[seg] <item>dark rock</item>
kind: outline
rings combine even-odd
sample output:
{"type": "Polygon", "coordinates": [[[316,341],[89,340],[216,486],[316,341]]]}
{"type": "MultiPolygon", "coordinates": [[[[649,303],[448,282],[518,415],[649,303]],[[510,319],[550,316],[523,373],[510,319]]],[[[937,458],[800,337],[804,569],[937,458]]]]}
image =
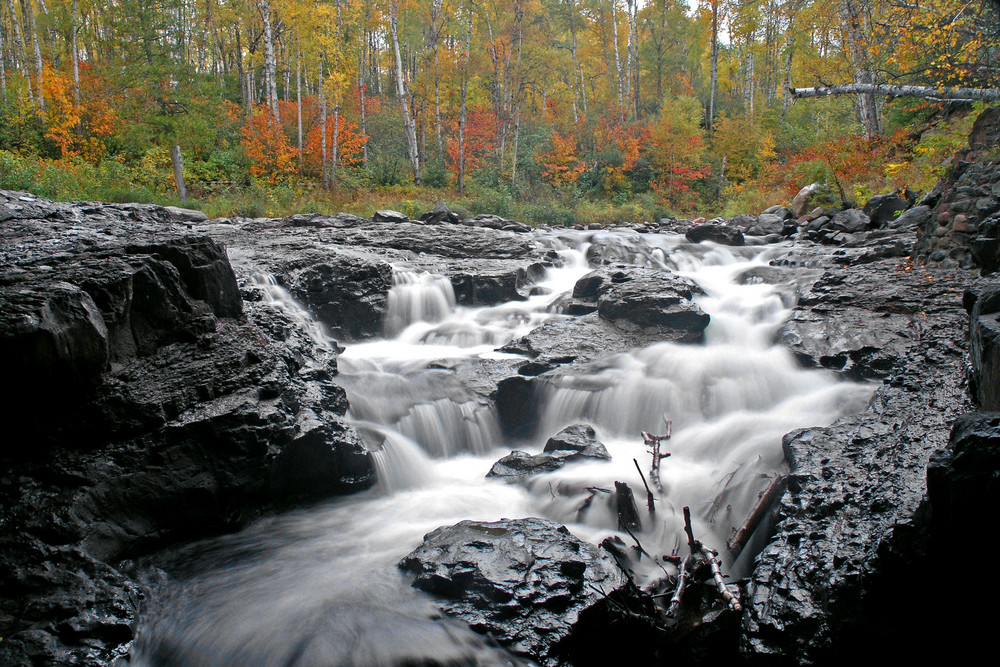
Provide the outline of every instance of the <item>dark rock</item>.
{"type": "Polygon", "coordinates": [[[763,210],[762,215],[776,215],[785,221],[792,220],[799,217],[789,209],[783,206],[775,205],[763,210]]]}
{"type": "Polygon", "coordinates": [[[965,294],[963,300],[969,315],[969,355],[971,364],[970,375],[970,390],[981,408],[990,411],[1000,410],[1000,284],[995,281],[981,280],[973,284],[965,294]]]}
{"type": "Polygon", "coordinates": [[[555,435],[548,439],[544,447],[543,452],[573,452],[577,454],[569,458],[582,457],[587,458],[606,459],[610,460],[611,458],[603,444],[597,440],[593,427],[587,424],[575,424],[565,428],[555,435]]]}
{"type": "Polygon", "coordinates": [[[541,454],[533,455],[523,451],[514,451],[495,462],[485,477],[490,478],[500,478],[506,481],[518,481],[528,477],[562,468],[566,462],[567,456],[550,454],[541,454]]]}
{"type": "Polygon", "coordinates": [[[208,218],[206,214],[200,211],[178,207],[168,206],[163,208],[169,215],[172,220],[179,223],[189,223],[194,224],[206,222],[208,218]]]}
{"type": "Polygon", "coordinates": [[[913,231],[919,228],[929,216],[930,210],[927,206],[916,206],[907,210],[897,218],[887,224],[890,228],[908,231],[913,231]]]}
{"type": "Polygon", "coordinates": [[[745,231],[756,225],[758,221],[758,217],[750,214],[739,214],[729,219],[729,225],[739,228],[745,231]]]}
{"type": "Polygon", "coordinates": [[[696,342],[701,340],[702,334],[710,319],[691,299],[701,289],[687,280],[662,271],[647,269],[633,269],[627,272],[610,271],[598,291],[598,314],[603,318],[627,330],[634,327],[645,328],[656,328],[668,331],[670,339],[679,342],[696,342]]]}
{"type": "Polygon", "coordinates": [[[372,222],[397,223],[409,222],[409,217],[400,212],[392,210],[378,210],[372,217],[372,222]]]}
{"type": "MultiPolygon", "coordinates": [[[[847,354],[848,363],[859,363],[885,380],[864,412],[844,418],[826,428],[805,429],[786,435],[784,446],[791,468],[788,490],[779,503],[777,534],[758,557],[747,591],[749,607],[744,616],[741,649],[748,660],[833,664],[848,658],[854,645],[871,646],[878,656],[893,656],[925,631],[918,625],[906,622],[905,634],[897,634],[896,616],[906,609],[913,609],[907,620],[926,619],[922,596],[911,595],[913,604],[900,591],[915,589],[898,561],[909,552],[916,514],[924,493],[924,471],[931,454],[944,445],[949,423],[969,406],[963,390],[964,352],[955,342],[955,330],[963,325],[957,297],[966,279],[884,262],[828,271],[798,307],[831,322],[855,319],[879,345],[876,366],[847,354]]],[[[835,327],[822,345],[828,350],[858,348],[843,338],[854,334],[835,327]]]]}
{"type": "Polygon", "coordinates": [[[494,400],[500,426],[506,436],[512,439],[527,439],[533,434],[538,422],[537,405],[535,399],[535,388],[531,380],[521,376],[517,376],[504,379],[498,382],[494,400]]]}
{"type": "Polygon", "coordinates": [[[868,230],[871,226],[871,222],[868,216],[863,212],[857,209],[848,209],[835,214],[829,224],[831,228],[851,233],[859,232],[868,230]]]}
{"type": "Polygon", "coordinates": [[[531,658],[544,665],[559,665],[559,655],[574,643],[574,626],[586,610],[602,602],[603,596],[599,591],[610,593],[625,586],[625,581],[614,561],[597,547],[574,538],[565,527],[543,519],[527,518],[489,523],[464,521],[450,527],[442,527],[426,535],[423,544],[404,558],[398,566],[416,576],[412,585],[435,596],[444,612],[465,621],[474,629],[491,635],[515,653],[531,658]]]}
{"type": "Polygon", "coordinates": [[[322,425],[288,443],[276,457],[272,468],[271,481],[272,494],[282,502],[317,499],[359,491],[371,487],[375,482],[374,470],[368,452],[353,428],[337,420],[329,420],[322,425]]]}
{"type": "Polygon", "coordinates": [[[767,236],[773,234],[780,235],[784,233],[785,225],[785,219],[782,215],[765,213],[757,217],[757,222],[747,230],[747,234],[757,236],[767,236]]]}
{"type": "Polygon", "coordinates": [[[715,224],[705,224],[694,227],[687,231],[685,235],[687,239],[693,243],[698,243],[706,240],[725,245],[734,246],[742,246],[745,242],[742,232],[738,228],[715,224]]]}
{"type": "Polygon", "coordinates": [[[912,204],[895,193],[886,195],[877,195],[870,198],[862,210],[870,219],[872,227],[876,229],[887,227],[893,221],[899,218],[901,214],[910,208],[912,204]]]}
{"type": "Polygon", "coordinates": [[[427,212],[420,216],[420,220],[429,224],[441,224],[445,223],[456,224],[460,222],[460,217],[455,213],[450,210],[444,202],[438,202],[432,211],[427,212]]]}

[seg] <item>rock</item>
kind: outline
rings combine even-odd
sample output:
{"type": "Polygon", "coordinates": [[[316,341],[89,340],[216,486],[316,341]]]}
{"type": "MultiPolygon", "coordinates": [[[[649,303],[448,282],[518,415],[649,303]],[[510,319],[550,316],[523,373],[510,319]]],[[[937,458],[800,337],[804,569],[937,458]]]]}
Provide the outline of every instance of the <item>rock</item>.
{"type": "Polygon", "coordinates": [[[208,218],[206,214],[200,211],[190,209],[171,206],[167,206],[163,208],[169,215],[172,220],[179,223],[190,223],[194,224],[206,222],[208,218]]]}
{"type": "Polygon", "coordinates": [[[866,214],[857,209],[848,209],[835,214],[829,224],[831,228],[851,233],[859,232],[868,230],[871,226],[871,222],[866,214]]]}
{"type": "Polygon", "coordinates": [[[745,242],[742,232],[738,228],[714,224],[701,224],[687,231],[685,235],[687,239],[693,243],[698,243],[706,240],[725,245],[734,246],[742,246],[745,242]]]}
{"type": "Polygon", "coordinates": [[[546,665],[559,665],[559,656],[583,638],[575,636],[574,626],[585,612],[605,600],[599,590],[609,594],[624,587],[625,581],[613,559],[595,546],[578,540],[564,527],[544,519],[527,518],[494,522],[463,521],[453,526],[439,528],[425,536],[423,544],[400,561],[399,567],[414,576],[413,586],[432,594],[445,613],[469,623],[473,629],[491,635],[512,651],[546,665]]]}
{"type": "Polygon", "coordinates": [[[1000,410],[1000,284],[995,281],[981,280],[973,284],[965,294],[963,300],[969,315],[969,355],[971,364],[970,375],[970,389],[982,409],[990,411],[1000,410]]]}
{"type": "Polygon", "coordinates": [[[626,270],[603,270],[603,279],[597,292],[598,314],[603,318],[627,330],[634,328],[657,328],[665,331],[669,338],[678,342],[698,342],[710,319],[691,299],[701,289],[689,281],[666,272],[649,269],[634,269],[626,270]]]}
{"type": "Polygon", "coordinates": [[[408,216],[400,212],[392,210],[378,210],[372,217],[373,222],[401,223],[410,221],[409,220],[408,216]]]}
{"type": "Polygon", "coordinates": [[[571,452],[576,453],[567,458],[578,458],[576,457],[603,459],[612,459],[602,443],[596,439],[596,433],[590,424],[575,424],[565,428],[555,435],[548,439],[544,447],[543,452],[571,452]]]}
{"type": "MultiPolygon", "coordinates": [[[[929,564],[915,570],[903,566],[902,560],[914,555],[915,518],[924,493],[925,468],[932,453],[944,446],[949,423],[969,407],[963,386],[964,356],[953,335],[963,319],[956,306],[966,277],[916,269],[905,271],[886,260],[848,270],[831,268],[798,308],[813,308],[814,316],[834,321],[857,317],[855,307],[871,314],[859,322],[891,362],[887,372],[868,366],[885,378],[864,411],[842,419],[829,427],[798,430],[786,436],[783,445],[791,467],[789,488],[779,503],[776,535],[758,557],[747,588],[748,609],[744,616],[741,649],[746,659],[834,664],[848,657],[847,638],[876,648],[878,655],[894,655],[920,633],[933,631],[926,619],[924,596],[913,589],[911,573],[926,572],[929,564]],[[899,624],[897,618],[908,610],[914,610],[899,624]]],[[[835,349],[842,334],[836,328],[825,345],[835,349]]]]}
{"type": "Polygon", "coordinates": [[[757,217],[757,222],[747,230],[747,234],[758,236],[766,236],[774,234],[780,235],[784,233],[785,225],[785,218],[778,214],[765,213],[757,217]]]}
{"type": "Polygon", "coordinates": [[[870,223],[873,228],[878,229],[886,227],[912,206],[912,204],[895,193],[886,195],[877,195],[870,198],[864,207],[863,211],[870,219],[870,223]]]}
{"type": "Polygon", "coordinates": [[[826,187],[818,183],[811,183],[800,190],[792,201],[790,208],[791,212],[797,219],[816,207],[817,199],[826,193],[826,187]]]}
{"type": "Polygon", "coordinates": [[[587,424],[577,424],[565,428],[546,442],[543,453],[534,455],[521,451],[515,451],[497,461],[486,476],[490,478],[501,478],[507,481],[518,481],[537,474],[553,471],[561,468],[568,462],[584,458],[610,460],[611,458],[603,444],[598,441],[594,429],[587,424]]]}
{"type": "Polygon", "coordinates": [[[913,231],[922,226],[929,215],[930,211],[929,207],[925,206],[916,206],[907,210],[900,216],[888,223],[890,228],[908,231],[913,231]]]}
{"type": "Polygon", "coordinates": [[[430,224],[440,224],[444,223],[457,224],[460,222],[460,217],[449,209],[443,201],[437,203],[432,211],[422,214],[419,219],[424,222],[430,224]]]}
{"type": "Polygon", "coordinates": [[[787,208],[779,205],[775,205],[763,210],[762,215],[776,215],[784,221],[793,220],[798,217],[797,215],[787,208]]]}
{"type": "Polygon", "coordinates": [[[739,214],[729,219],[728,225],[739,228],[745,231],[757,224],[758,217],[750,214],[739,214]]]}

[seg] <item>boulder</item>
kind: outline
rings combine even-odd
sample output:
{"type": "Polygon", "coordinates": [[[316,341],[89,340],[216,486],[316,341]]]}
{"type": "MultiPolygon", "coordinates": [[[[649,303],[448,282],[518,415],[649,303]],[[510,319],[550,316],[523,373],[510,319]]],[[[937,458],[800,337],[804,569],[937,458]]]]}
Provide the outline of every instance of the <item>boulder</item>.
{"type": "MultiPolygon", "coordinates": [[[[492,635],[502,645],[545,666],[560,664],[560,655],[573,651],[573,645],[587,641],[587,636],[577,636],[574,627],[585,613],[628,585],[613,559],[599,548],[575,538],[565,527],[544,519],[526,518],[493,522],[463,521],[453,526],[438,528],[425,536],[423,544],[400,561],[399,567],[414,576],[413,585],[435,597],[440,608],[447,614],[465,621],[475,630],[492,635]]],[[[629,625],[623,622],[620,631],[625,631],[629,625]]],[[[646,611],[638,604],[634,611],[646,611]]]]}
{"type": "Polygon", "coordinates": [[[567,458],[579,458],[612,459],[604,446],[596,437],[596,433],[593,427],[588,424],[574,424],[563,429],[555,435],[548,439],[542,451],[555,453],[562,452],[569,452],[573,453],[567,458]]]}
{"type": "Polygon", "coordinates": [[[818,199],[826,193],[826,187],[818,183],[811,183],[800,190],[794,198],[790,206],[790,210],[795,217],[801,217],[816,207],[818,199]]]}
{"type": "Polygon", "coordinates": [[[609,460],[612,458],[602,443],[597,440],[595,431],[591,426],[584,424],[577,424],[565,428],[546,442],[543,453],[534,455],[521,451],[515,451],[496,462],[486,476],[490,478],[501,478],[507,481],[518,481],[537,474],[553,471],[561,468],[568,462],[585,458],[609,460]]]}
{"type": "Polygon", "coordinates": [[[379,210],[375,212],[372,217],[372,221],[375,222],[396,223],[409,222],[409,217],[398,211],[385,209],[387,210],[379,210]]]}
{"type": "Polygon", "coordinates": [[[174,222],[189,224],[205,223],[208,219],[207,215],[201,211],[178,207],[171,206],[167,206],[163,208],[174,222]]]}
{"type": "Polygon", "coordinates": [[[912,206],[912,202],[908,201],[897,194],[876,195],[870,198],[862,210],[870,219],[872,228],[877,229],[888,227],[890,223],[898,218],[912,206]]]}
{"type": "Polygon", "coordinates": [[[693,243],[698,243],[704,241],[710,241],[724,245],[735,246],[742,246],[745,242],[743,235],[739,228],[715,224],[702,224],[694,227],[686,232],[685,237],[693,243]]]}
{"type": "Polygon", "coordinates": [[[785,227],[785,219],[782,215],[773,213],[765,213],[758,216],[756,223],[747,230],[747,234],[757,236],[767,236],[773,234],[780,235],[784,233],[785,227]]]}
{"type": "Polygon", "coordinates": [[[739,228],[745,231],[757,224],[758,217],[750,214],[738,214],[729,219],[728,225],[739,228]]]}
{"type": "Polygon", "coordinates": [[[437,203],[432,211],[427,212],[420,216],[420,220],[428,224],[441,224],[445,223],[456,224],[461,221],[459,215],[451,211],[443,201],[437,203]]]}
{"type": "Polygon", "coordinates": [[[846,209],[835,214],[828,224],[831,228],[851,233],[865,231],[871,228],[871,220],[864,212],[857,209],[846,209]]]}
{"type": "Polygon", "coordinates": [[[777,215],[784,221],[793,220],[798,217],[798,216],[789,209],[780,205],[775,205],[763,210],[762,215],[777,215]]]}

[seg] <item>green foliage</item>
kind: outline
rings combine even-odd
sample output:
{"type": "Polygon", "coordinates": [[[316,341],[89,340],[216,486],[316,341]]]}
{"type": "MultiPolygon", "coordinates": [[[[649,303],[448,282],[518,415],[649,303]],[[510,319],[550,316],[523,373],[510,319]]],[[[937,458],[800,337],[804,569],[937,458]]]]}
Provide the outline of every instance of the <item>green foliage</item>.
{"type": "Polygon", "coordinates": [[[402,160],[394,156],[386,157],[380,156],[371,161],[369,173],[372,181],[376,186],[383,187],[400,185],[404,179],[404,169],[402,160]]]}

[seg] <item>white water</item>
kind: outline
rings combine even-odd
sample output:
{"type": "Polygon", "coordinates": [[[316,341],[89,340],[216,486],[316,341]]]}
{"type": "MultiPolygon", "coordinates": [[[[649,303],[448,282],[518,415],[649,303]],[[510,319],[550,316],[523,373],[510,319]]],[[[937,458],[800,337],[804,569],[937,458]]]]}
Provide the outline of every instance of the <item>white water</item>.
{"type": "MultiPolygon", "coordinates": [[[[539,296],[486,309],[459,307],[445,278],[397,267],[386,323],[387,339],[349,346],[338,361],[353,420],[372,451],[379,481],[371,491],[270,520],[239,534],[191,548],[189,574],[173,587],[137,640],[139,664],[394,664],[401,656],[480,660],[484,665],[509,660],[464,629],[440,619],[424,596],[411,590],[394,565],[432,529],[470,518],[489,521],[505,517],[543,516],[566,524],[579,537],[597,542],[617,529],[612,495],[599,494],[586,512],[579,511],[592,486],[614,489],[615,480],[629,483],[640,502],[645,495],[633,458],[648,472],[650,458],[638,432],[662,432],[664,417],[673,420],[673,433],[661,471],[663,489],[654,518],[639,506],[645,529],[639,536],[648,552],[669,553],[683,544],[681,507],[691,506],[697,537],[721,551],[769,481],[782,468],[781,435],[798,427],[825,424],[864,407],[873,387],[843,382],[828,372],[800,369],[786,350],[772,345],[773,335],[793,306],[789,289],[762,284],[737,284],[740,273],[766,264],[773,250],[686,244],[682,238],[658,235],[564,234],[538,239],[559,253],[564,265],[547,273],[539,296]],[[485,479],[493,462],[510,451],[489,402],[463,383],[461,366],[505,362],[509,357],[494,350],[558,314],[555,304],[589,268],[584,256],[671,269],[696,281],[707,293],[697,301],[712,317],[704,345],[660,344],[609,357],[545,386],[539,401],[541,426],[533,441],[516,446],[537,451],[559,428],[581,421],[593,423],[614,460],[573,463],[521,486],[485,479]]],[[[297,308],[287,296],[274,292],[282,308],[297,308]]]]}

